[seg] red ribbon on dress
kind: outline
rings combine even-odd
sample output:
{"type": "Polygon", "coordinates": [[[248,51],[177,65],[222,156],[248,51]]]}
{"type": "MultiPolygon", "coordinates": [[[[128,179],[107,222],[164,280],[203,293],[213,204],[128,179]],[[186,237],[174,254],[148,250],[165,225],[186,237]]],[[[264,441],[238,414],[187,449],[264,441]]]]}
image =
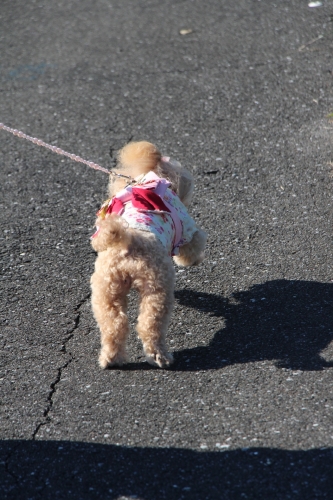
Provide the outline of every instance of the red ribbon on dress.
{"type": "Polygon", "coordinates": [[[140,210],[153,210],[164,211],[170,213],[170,210],[165,204],[161,197],[151,190],[149,189],[142,189],[133,187],[132,192],[132,206],[140,210]]]}
{"type": "MultiPolygon", "coordinates": [[[[162,211],[170,213],[170,209],[166,206],[161,197],[151,190],[147,189],[138,188],[132,187],[132,195],[131,202],[133,207],[139,210],[148,211],[162,211]]],[[[120,214],[123,210],[124,204],[119,198],[115,197],[112,200],[106,212],[107,214],[114,213],[120,214]]]]}

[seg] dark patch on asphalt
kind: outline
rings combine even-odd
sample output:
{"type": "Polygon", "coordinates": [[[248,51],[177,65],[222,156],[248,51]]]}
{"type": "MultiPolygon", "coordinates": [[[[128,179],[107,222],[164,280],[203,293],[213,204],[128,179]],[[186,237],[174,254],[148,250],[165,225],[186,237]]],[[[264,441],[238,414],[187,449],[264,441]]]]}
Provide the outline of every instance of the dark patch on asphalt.
{"type": "Polygon", "coordinates": [[[330,499],[333,488],[333,449],[291,450],[263,448],[236,449],[213,452],[196,451],[173,448],[128,448],[120,446],[62,441],[1,441],[0,454],[2,461],[2,488],[4,500],[69,499],[97,499],[104,498],[110,500],[122,499],[167,500],[240,500],[244,499],[301,500],[330,499]]]}

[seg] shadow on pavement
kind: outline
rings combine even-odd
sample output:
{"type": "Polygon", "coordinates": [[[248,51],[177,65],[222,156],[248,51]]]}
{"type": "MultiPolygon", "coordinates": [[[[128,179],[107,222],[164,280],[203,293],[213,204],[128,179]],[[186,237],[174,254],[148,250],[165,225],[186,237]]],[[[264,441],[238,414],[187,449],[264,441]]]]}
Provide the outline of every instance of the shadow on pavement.
{"type": "Polygon", "coordinates": [[[331,499],[333,490],[333,449],[315,449],[304,451],[294,451],[263,448],[239,449],[230,451],[202,452],[173,448],[127,448],[119,446],[62,441],[0,441],[2,499],[98,499],[136,498],[145,500],[178,499],[204,500],[267,499],[303,499],[331,499]]]}
{"type": "Polygon", "coordinates": [[[191,371],[220,368],[229,364],[252,362],[260,360],[276,360],[277,366],[298,370],[321,370],[327,367],[333,367],[333,361],[326,361],[319,355],[333,339],[333,284],[303,281],[277,280],[254,286],[247,291],[235,293],[231,299],[225,298],[218,295],[198,292],[190,290],[181,290],[176,292],[176,298],[180,304],[216,316],[225,318],[226,323],[225,327],[216,332],[209,346],[186,349],[177,353],[176,363],[173,369],[181,371],[191,371]]]}

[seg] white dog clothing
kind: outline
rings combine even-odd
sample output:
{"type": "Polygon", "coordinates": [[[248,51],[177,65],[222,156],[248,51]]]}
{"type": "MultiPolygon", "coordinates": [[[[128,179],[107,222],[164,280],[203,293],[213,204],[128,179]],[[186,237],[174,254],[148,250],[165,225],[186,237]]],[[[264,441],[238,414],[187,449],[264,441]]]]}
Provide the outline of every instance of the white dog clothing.
{"type": "Polygon", "coordinates": [[[191,241],[197,229],[194,221],[189,215],[186,208],[177,195],[169,188],[170,182],[165,179],[158,177],[154,172],[150,172],[140,179],[136,185],[127,187],[110,200],[104,203],[98,215],[102,216],[111,213],[116,213],[126,220],[129,227],[153,233],[167,250],[170,255],[177,255],[179,251],[179,247],[191,241]]]}

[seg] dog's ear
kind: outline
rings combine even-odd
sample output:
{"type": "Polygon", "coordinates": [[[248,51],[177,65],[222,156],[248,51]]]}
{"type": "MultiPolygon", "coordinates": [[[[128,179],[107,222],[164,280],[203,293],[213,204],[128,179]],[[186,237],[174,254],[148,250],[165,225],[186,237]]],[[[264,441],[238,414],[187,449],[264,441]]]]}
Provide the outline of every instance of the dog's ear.
{"type": "MultiPolygon", "coordinates": [[[[128,180],[123,178],[110,175],[109,183],[108,188],[109,196],[110,198],[114,197],[117,193],[124,189],[128,184],[128,180]]],[[[118,170],[114,170],[115,173],[122,173],[122,171],[117,169],[118,170]]]]}
{"type": "Polygon", "coordinates": [[[184,205],[187,207],[189,206],[192,200],[192,197],[194,189],[194,180],[192,174],[187,170],[183,168],[180,175],[179,186],[179,190],[178,195],[184,205]]]}
{"type": "Polygon", "coordinates": [[[188,207],[190,204],[192,198],[194,187],[194,180],[192,174],[186,169],[182,167],[180,163],[174,160],[166,159],[162,158],[158,166],[157,172],[160,177],[167,178],[171,183],[171,188],[179,197],[184,205],[188,207]]]}

